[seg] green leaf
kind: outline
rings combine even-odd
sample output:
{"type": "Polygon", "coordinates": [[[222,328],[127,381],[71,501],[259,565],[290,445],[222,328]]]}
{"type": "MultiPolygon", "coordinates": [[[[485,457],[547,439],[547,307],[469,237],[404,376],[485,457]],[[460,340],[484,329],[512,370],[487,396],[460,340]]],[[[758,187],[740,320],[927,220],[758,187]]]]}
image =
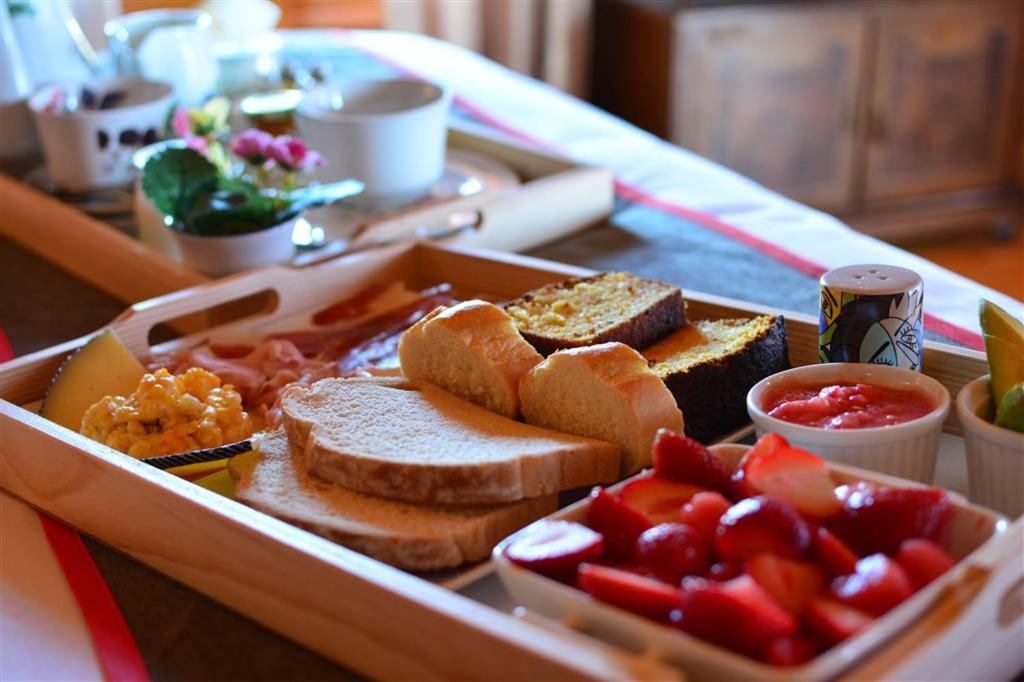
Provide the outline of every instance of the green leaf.
{"type": "Polygon", "coordinates": [[[250,182],[239,179],[223,179],[215,191],[202,193],[196,197],[191,210],[185,222],[186,231],[212,236],[218,236],[249,233],[271,227],[279,223],[280,201],[261,192],[257,186],[250,182]]]}
{"type": "Polygon", "coordinates": [[[171,148],[161,151],[150,158],[143,170],[142,185],[144,193],[160,211],[180,222],[185,223],[196,199],[200,194],[216,191],[220,178],[218,171],[209,161],[198,152],[192,149],[171,148]]]}

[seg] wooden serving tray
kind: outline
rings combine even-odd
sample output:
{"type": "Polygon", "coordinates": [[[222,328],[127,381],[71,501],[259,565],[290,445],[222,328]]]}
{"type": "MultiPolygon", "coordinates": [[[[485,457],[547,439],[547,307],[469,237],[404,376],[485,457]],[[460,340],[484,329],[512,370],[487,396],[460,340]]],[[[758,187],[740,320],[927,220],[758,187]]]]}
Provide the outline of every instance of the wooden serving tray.
{"type": "MultiPolygon", "coordinates": [[[[556,626],[529,614],[512,615],[515,605],[501,588],[489,562],[452,575],[422,577],[402,572],[146,465],[41,418],[28,407],[40,399],[60,361],[88,339],[84,337],[2,365],[0,388],[0,486],[35,506],[317,652],[374,677],[412,679],[484,678],[489,679],[678,678],[681,671],[556,626]]],[[[217,328],[219,334],[241,328],[257,334],[287,315],[320,308],[372,283],[404,280],[413,288],[449,281],[463,295],[488,294],[507,299],[546,283],[591,274],[588,270],[525,257],[425,244],[406,244],[342,257],[305,268],[277,267],[230,277],[133,305],[111,324],[135,354],[198,344],[211,335],[208,329],[151,348],[150,335],[156,325],[267,291],[260,311],[217,328]]],[[[994,659],[1000,651],[981,642],[1002,643],[1004,655],[1023,626],[1018,599],[1024,569],[1019,566],[1020,520],[1001,540],[998,567],[943,596],[919,623],[859,666],[871,679],[912,674],[916,664],[936,659],[928,653],[954,635],[973,638],[974,648],[994,659]]],[[[926,341],[924,369],[954,392],[987,370],[983,354],[926,341]]],[[[686,292],[691,319],[731,317],[778,311],[692,291],[686,292]]],[[[808,316],[786,313],[791,359],[795,365],[817,362],[817,322],[808,316]]],[[[959,428],[952,416],[946,428],[953,433],[959,428]]]]}
{"type": "MultiPolygon", "coordinates": [[[[375,219],[351,243],[362,248],[377,242],[410,239],[422,228],[439,228],[453,215],[476,213],[477,228],[454,235],[445,243],[507,251],[523,251],[566,236],[608,217],[614,201],[613,179],[609,170],[589,166],[496,138],[493,133],[452,123],[447,136],[449,149],[469,151],[501,162],[514,169],[522,181],[519,187],[433,202],[375,219]]],[[[123,302],[132,303],[209,281],[208,277],[165,255],[108,224],[26,184],[0,172],[0,234],[123,302]]],[[[298,258],[315,261],[319,252],[313,251],[298,258]]]]}

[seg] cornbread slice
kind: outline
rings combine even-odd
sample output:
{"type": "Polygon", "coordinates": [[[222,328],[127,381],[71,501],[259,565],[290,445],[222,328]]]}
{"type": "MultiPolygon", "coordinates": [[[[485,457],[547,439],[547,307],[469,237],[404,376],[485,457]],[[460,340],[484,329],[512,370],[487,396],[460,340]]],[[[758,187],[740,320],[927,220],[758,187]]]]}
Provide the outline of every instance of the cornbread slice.
{"type": "Polygon", "coordinates": [[[619,471],[620,449],[613,444],[550,431],[508,419],[465,401],[427,382],[399,378],[333,379],[320,380],[310,387],[292,386],[281,397],[282,420],[292,446],[303,449],[308,472],[322,479],[362,493],[415,503],[488,504],[544,495],[571,488],[614,480],[619,471]]]}
{"type": "Polygon", "coordinates": [[[609,272],[590,277],[572,279],[539,288],[507,303],[505,308],[523,336],[544,356],[560,349],[586,346],[609,342],[619,342],[640,350],[686,323],[685,302],[680,288],[659,281],[639,278],[627,273],[609,272]]]}
{"type": "Polygon", "coordinates": [[[422,571],[453,567],[466,562],[484,559],[501,539],[531,522],[557,509],[557,495],[548,495],[505,505],[455,507],[414,505],[360,494],[315,478],[306,471],[300,451],[290,448],[284,432],[278,431],[256,441],[254,451],[229,461],[229,471],[236,481],[235,496],[239,501],[263,512],[379,560],[407,570],[422,571]]]}
{"type": "Polygon", "coordinates": [[[664,380],[685,417],[687,435],[705,443],[747,424],[746,395],[750,388],[760,380],[789,367],[787,336],[783,318],[764,315],[751,319],[704,320],[691,323],[643,352],[655,373],[664,380]]]}
{"type": "Polygon", "coordinates": [[[630,475],[651,464],[651,446],[658,428],[668,428],[680,433],[683,428],[683,417],[672,395],[639,352],[621,343],[607,343],[598,345],[555,352],[526,375],[519,386],[524,417],[528,423],[615,443],[622,448],[621,475],[630,475]]]}
{"type": "Polygon", "coordinates": [[[521,377],[543,359],[530,344],[523,339],[504,310],[490,302],[469,300],[450,307],[440,307],[416,323],[402,335],[398,349],[403,374],[408,378],[425,380],[491,411],[514,419],[518,417],[520,409],[518,386],[521,377]]]}

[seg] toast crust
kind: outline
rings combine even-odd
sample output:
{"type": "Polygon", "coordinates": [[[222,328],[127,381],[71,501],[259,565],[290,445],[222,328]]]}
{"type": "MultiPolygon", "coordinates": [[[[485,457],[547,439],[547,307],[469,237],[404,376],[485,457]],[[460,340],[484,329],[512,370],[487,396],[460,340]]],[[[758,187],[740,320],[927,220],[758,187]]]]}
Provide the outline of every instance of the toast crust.
{"type": "Polygon", "coordinates": [[[228,467],[236,481],[236,498],[247,505],[305,530],[389,564],[411,571],[437,570],[484,559],[501,539],[538,518],[551,513],[557,508],[557,496],[538,497],[506,505],[449,507],[424,507],[358,494],[317,479],[306,471],[301,452],[290,446],[283,432],[277,431],[257,442],[253,453],[232,460],[228,467]]]}
{"type": "Polygon", "coordinates": [[[362,493],[417,503],[476,504],[508,502],[615,479],[619,469],[619,447],[600,441],[557,433],[504,418],[452,395],[428,383],[399,378],[375,379],[325,379],[308,388],[296,386],[286,390],[281,399],[283,423],[290,442],[303,451],[308,472],[320,478],[362,493]]]}

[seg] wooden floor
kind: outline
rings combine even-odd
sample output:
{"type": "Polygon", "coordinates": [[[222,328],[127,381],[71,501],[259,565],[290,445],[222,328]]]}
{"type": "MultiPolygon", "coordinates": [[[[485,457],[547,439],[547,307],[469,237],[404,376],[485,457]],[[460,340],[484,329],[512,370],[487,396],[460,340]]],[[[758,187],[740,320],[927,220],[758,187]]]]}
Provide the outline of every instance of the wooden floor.
{"type": "Polygon", "coordinates": [[[906,245],[904,248],[962,275],[1019,300],[1024,300],[1024,230],[1019,230],[1012,240],[999,242],[987,236],[976,236],[948,239],[936,242],[906,245]]]}

